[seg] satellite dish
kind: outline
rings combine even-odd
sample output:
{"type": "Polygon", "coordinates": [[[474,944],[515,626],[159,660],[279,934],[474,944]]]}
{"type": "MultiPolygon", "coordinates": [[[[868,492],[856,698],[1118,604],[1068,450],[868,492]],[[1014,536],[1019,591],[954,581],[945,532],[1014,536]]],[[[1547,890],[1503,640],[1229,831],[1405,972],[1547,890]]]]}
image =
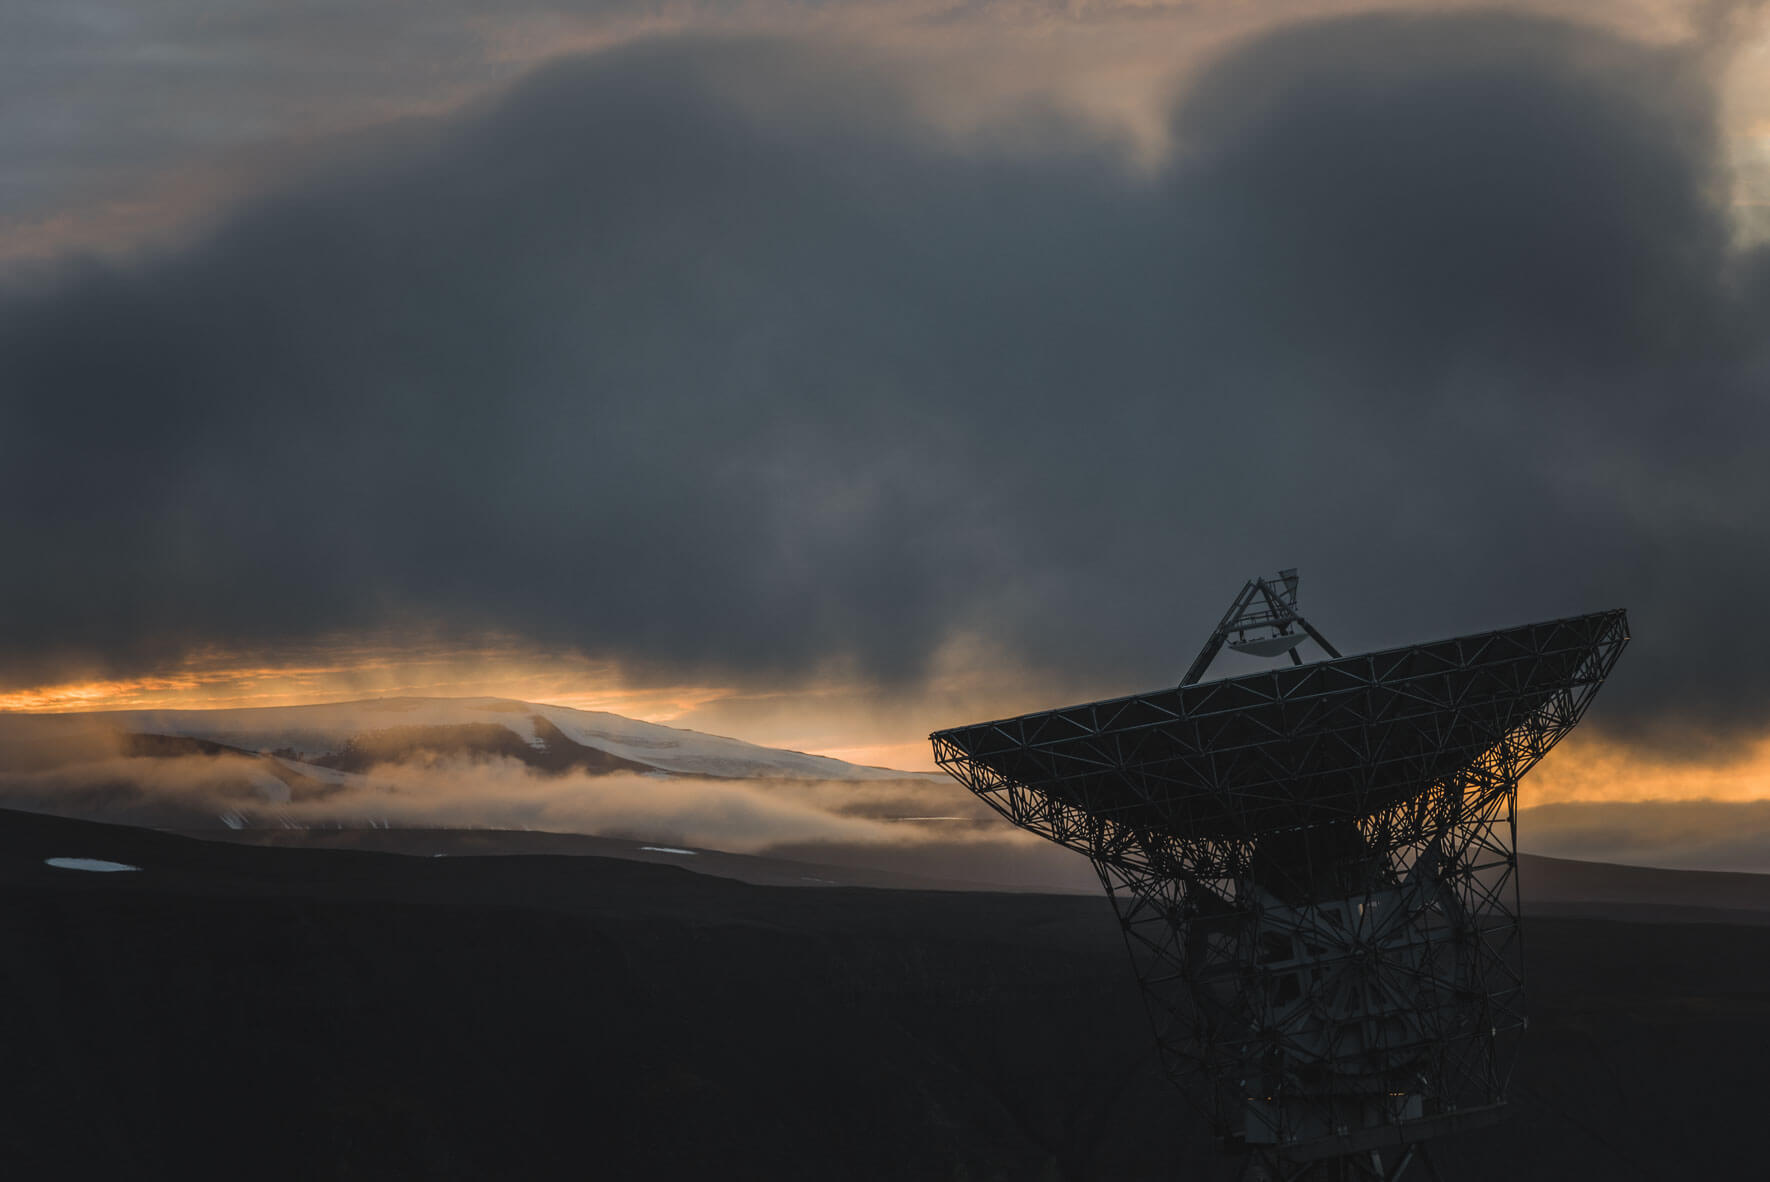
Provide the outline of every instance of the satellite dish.
{"type": "Polygon", "coordinates": [[[1247,1179],[1398,1179],[1434,1135],[1481,1126],[1503,1115],[1514,1037],[1524,1027],[1514,836],[1518,779],[1579,721],[1629,640],[1626,613],[1616,610],[1343,658],[1296,610],[1296,570],[1248,581],[1178,687],[941,731],[931,736],[938,764],[1013,823],[1091,857],[1118,913],[1169,1072],[1245,1162],[1247,1179]],[[1260,656],[1291,652],[1294,665],[1202,684],[1199,678],[1225,644],[1260,656]],[[1328,658],[1305,665],[1295,648],[1307,636],[1328,658]]]}

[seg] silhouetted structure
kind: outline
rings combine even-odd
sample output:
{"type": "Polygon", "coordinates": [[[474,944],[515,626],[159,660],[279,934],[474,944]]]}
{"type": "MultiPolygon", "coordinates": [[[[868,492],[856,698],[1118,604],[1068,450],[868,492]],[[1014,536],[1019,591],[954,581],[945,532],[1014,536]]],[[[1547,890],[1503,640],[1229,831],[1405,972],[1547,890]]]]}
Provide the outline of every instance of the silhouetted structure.
{"type": "Polygon", "coordinates": [[[1119,915],[1169,1072],[1209,1115],[1218,1133],[1247,1151],[1246,1178],[1395,1180],[1417,1159],[1424,1138],[1496,1119],[1505,1103],[1513,1034],[1523,1027],[1515,845],[1517,781],[1579,720],[1628,640],[1625,612],[1617,610],[1344,658],[1298,613],[1296,571],[1248,582],[1177,688],[941,731],[932,736],[938,764],[1014,823],[1090,856],[1119,915]],[[1201,684],[1203,672],[1224,645],[1260,656],[1289,652],[1293,666],[1201,684]],[[1305,665],[1295,649],[1310,637],[1329,658],[1305,665]]]}

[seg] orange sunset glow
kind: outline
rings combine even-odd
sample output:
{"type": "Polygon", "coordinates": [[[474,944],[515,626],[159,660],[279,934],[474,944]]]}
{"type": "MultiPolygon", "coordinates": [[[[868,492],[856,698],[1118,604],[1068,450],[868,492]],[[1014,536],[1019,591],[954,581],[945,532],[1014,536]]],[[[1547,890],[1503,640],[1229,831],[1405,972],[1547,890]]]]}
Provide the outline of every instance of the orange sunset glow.
{"type": "Polygon", "coordinates": [[[0,712],[51,714],[143,710],[194,710],[289,707],[371,698],[414,697],[495,697],[612,713],[640,721],[695,727],[697,712],[750,718],[749,727],[724,725],[723,730],[765,745],[785,747],[855,763],[916,771],[935,769],[925,735],[939,721],[935,716],[910,725],[923,729],[899,740],[876,719],[860,718],[853,706],[837,704],[849,691],[831,685],[758,695],[735,688],[709,685],[632,685],[611,664],[544,655],[512,645],[403,648],[339,642],[311,648],[282,661],[211,652],[194,656],[175,669],[130,677],[88,677],[0,690],[0,712]]]}
{"type": "Polygon", "coordinates": [[[412,4],[409,0],[26,0],[0,17],[0,944],[8,1177],[581,1179],[1396,1182],[1756,1176],[1770,1052],[1770,668],[1757,611],[1770,566],[1770,4],[1729,0],[677,0],[412,4]]]}
{"type": "Polygon", "coordinates": [[[361,698],[409,696],[514,698],[617,713],[647,721],[667,722],[730,692],[715,688],[682,686],[623,688],[612,668],[592,662],[542,658],[508,647],[397,649],[337,644],[317,647],[285,662],[246,659],[212,652],[191,659],[177,669],[132,677],[86,678],[0,690],[0,711],[47,713],[155,709],[213,709],[294,706],[361,698]]]}
{"type": "MultiPolygon", "coordinates": [[[[385,697],[493,697],[617,714],[631,719],[710,731],[863,765],[915,771],[936,771],[926,734],[954,715],[1007,717],[1042,705],[1021,686],[1009,699],[990,692],[990,679],[975,673],[931,686],[925,702],[881,708],[860,687],[829,682],[759,694],[729,685],[629,685],[612,664],[538,653],[513,644],[418,649],[337,642],[286,659],[249,661],[217,652],[195,656],[176,669],[132,677],[73,679],[0,691],[0,712],[42,713],[283,707],[385,697]]],[[[1520,785],[1522,806],[1584,802],[1706,801],[1743,802],[1770,799],[1770,738],[1757,740],[1718,759],[1702,760],[1640,748],[1597,730],[1577,732],[1554,750],[1520,785]]]]}

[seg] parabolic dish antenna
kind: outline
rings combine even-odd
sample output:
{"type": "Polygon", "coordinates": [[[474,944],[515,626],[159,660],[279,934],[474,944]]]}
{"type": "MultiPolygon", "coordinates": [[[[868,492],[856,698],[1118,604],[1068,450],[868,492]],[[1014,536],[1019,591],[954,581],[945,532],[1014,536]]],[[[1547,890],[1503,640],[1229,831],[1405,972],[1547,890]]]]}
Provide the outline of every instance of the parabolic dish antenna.
{"type": "Polygon", "coordinates": [[[1516,1033],[1524,1027],[1515,841],[1517,781],[1578,722],[1629,640],[1625,612],[1614,610],[1349,657],[1341,656],[1297,611],[1297,573],[1248,581],[1178,687],[941,731],[931,736],[938,764],[1011,822],[1090,857],[1119,916],[1168,1071],[1242,1159],[1248,1180],[1397,1179],[1423,1156],[1428,1137],[1489,1123],[1503,1113],[1516,1033]],[[1224,645],[1254,655],[1290,654],[1292,665],[1214,682],[1199,680],[1224,645]],[[1305,664],[1296,649],[1309,638],[1328,658],[1305,664]]]}

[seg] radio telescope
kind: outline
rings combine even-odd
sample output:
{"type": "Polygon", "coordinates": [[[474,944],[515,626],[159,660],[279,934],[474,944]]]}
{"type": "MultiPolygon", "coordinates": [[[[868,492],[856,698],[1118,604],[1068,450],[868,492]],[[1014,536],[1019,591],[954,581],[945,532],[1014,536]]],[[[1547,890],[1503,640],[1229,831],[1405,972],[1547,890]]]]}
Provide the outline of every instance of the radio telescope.
{"type": "Polygon", "coordinates": [[[1435,1174],[1420,1144],[1432,1136],[1487,1125],[1503,1114],[1516,1034],[1524,1027],[1515,841],[1517,781],[1578,722],[1629,640],[1625,612],[1613,610],[1345,658],[1298,613],[1296,570],[1247,582],[1178,687],[941,731],[931,736],[938,764],[1011,822],[1090,857],[1118,914],[1167,1069],[1243,1162],[1243,1178],[1287,1182],[1364,1179],[1392,1182],[1416,1162],[1435,1174]],[[1265,657],[1289,653],[1290,666],[1204,683],[1204,673],[1223,647],[1265,657]],[[1297,650],[1307,639],[1326,656],[1307,664],[1297,650]]]}

